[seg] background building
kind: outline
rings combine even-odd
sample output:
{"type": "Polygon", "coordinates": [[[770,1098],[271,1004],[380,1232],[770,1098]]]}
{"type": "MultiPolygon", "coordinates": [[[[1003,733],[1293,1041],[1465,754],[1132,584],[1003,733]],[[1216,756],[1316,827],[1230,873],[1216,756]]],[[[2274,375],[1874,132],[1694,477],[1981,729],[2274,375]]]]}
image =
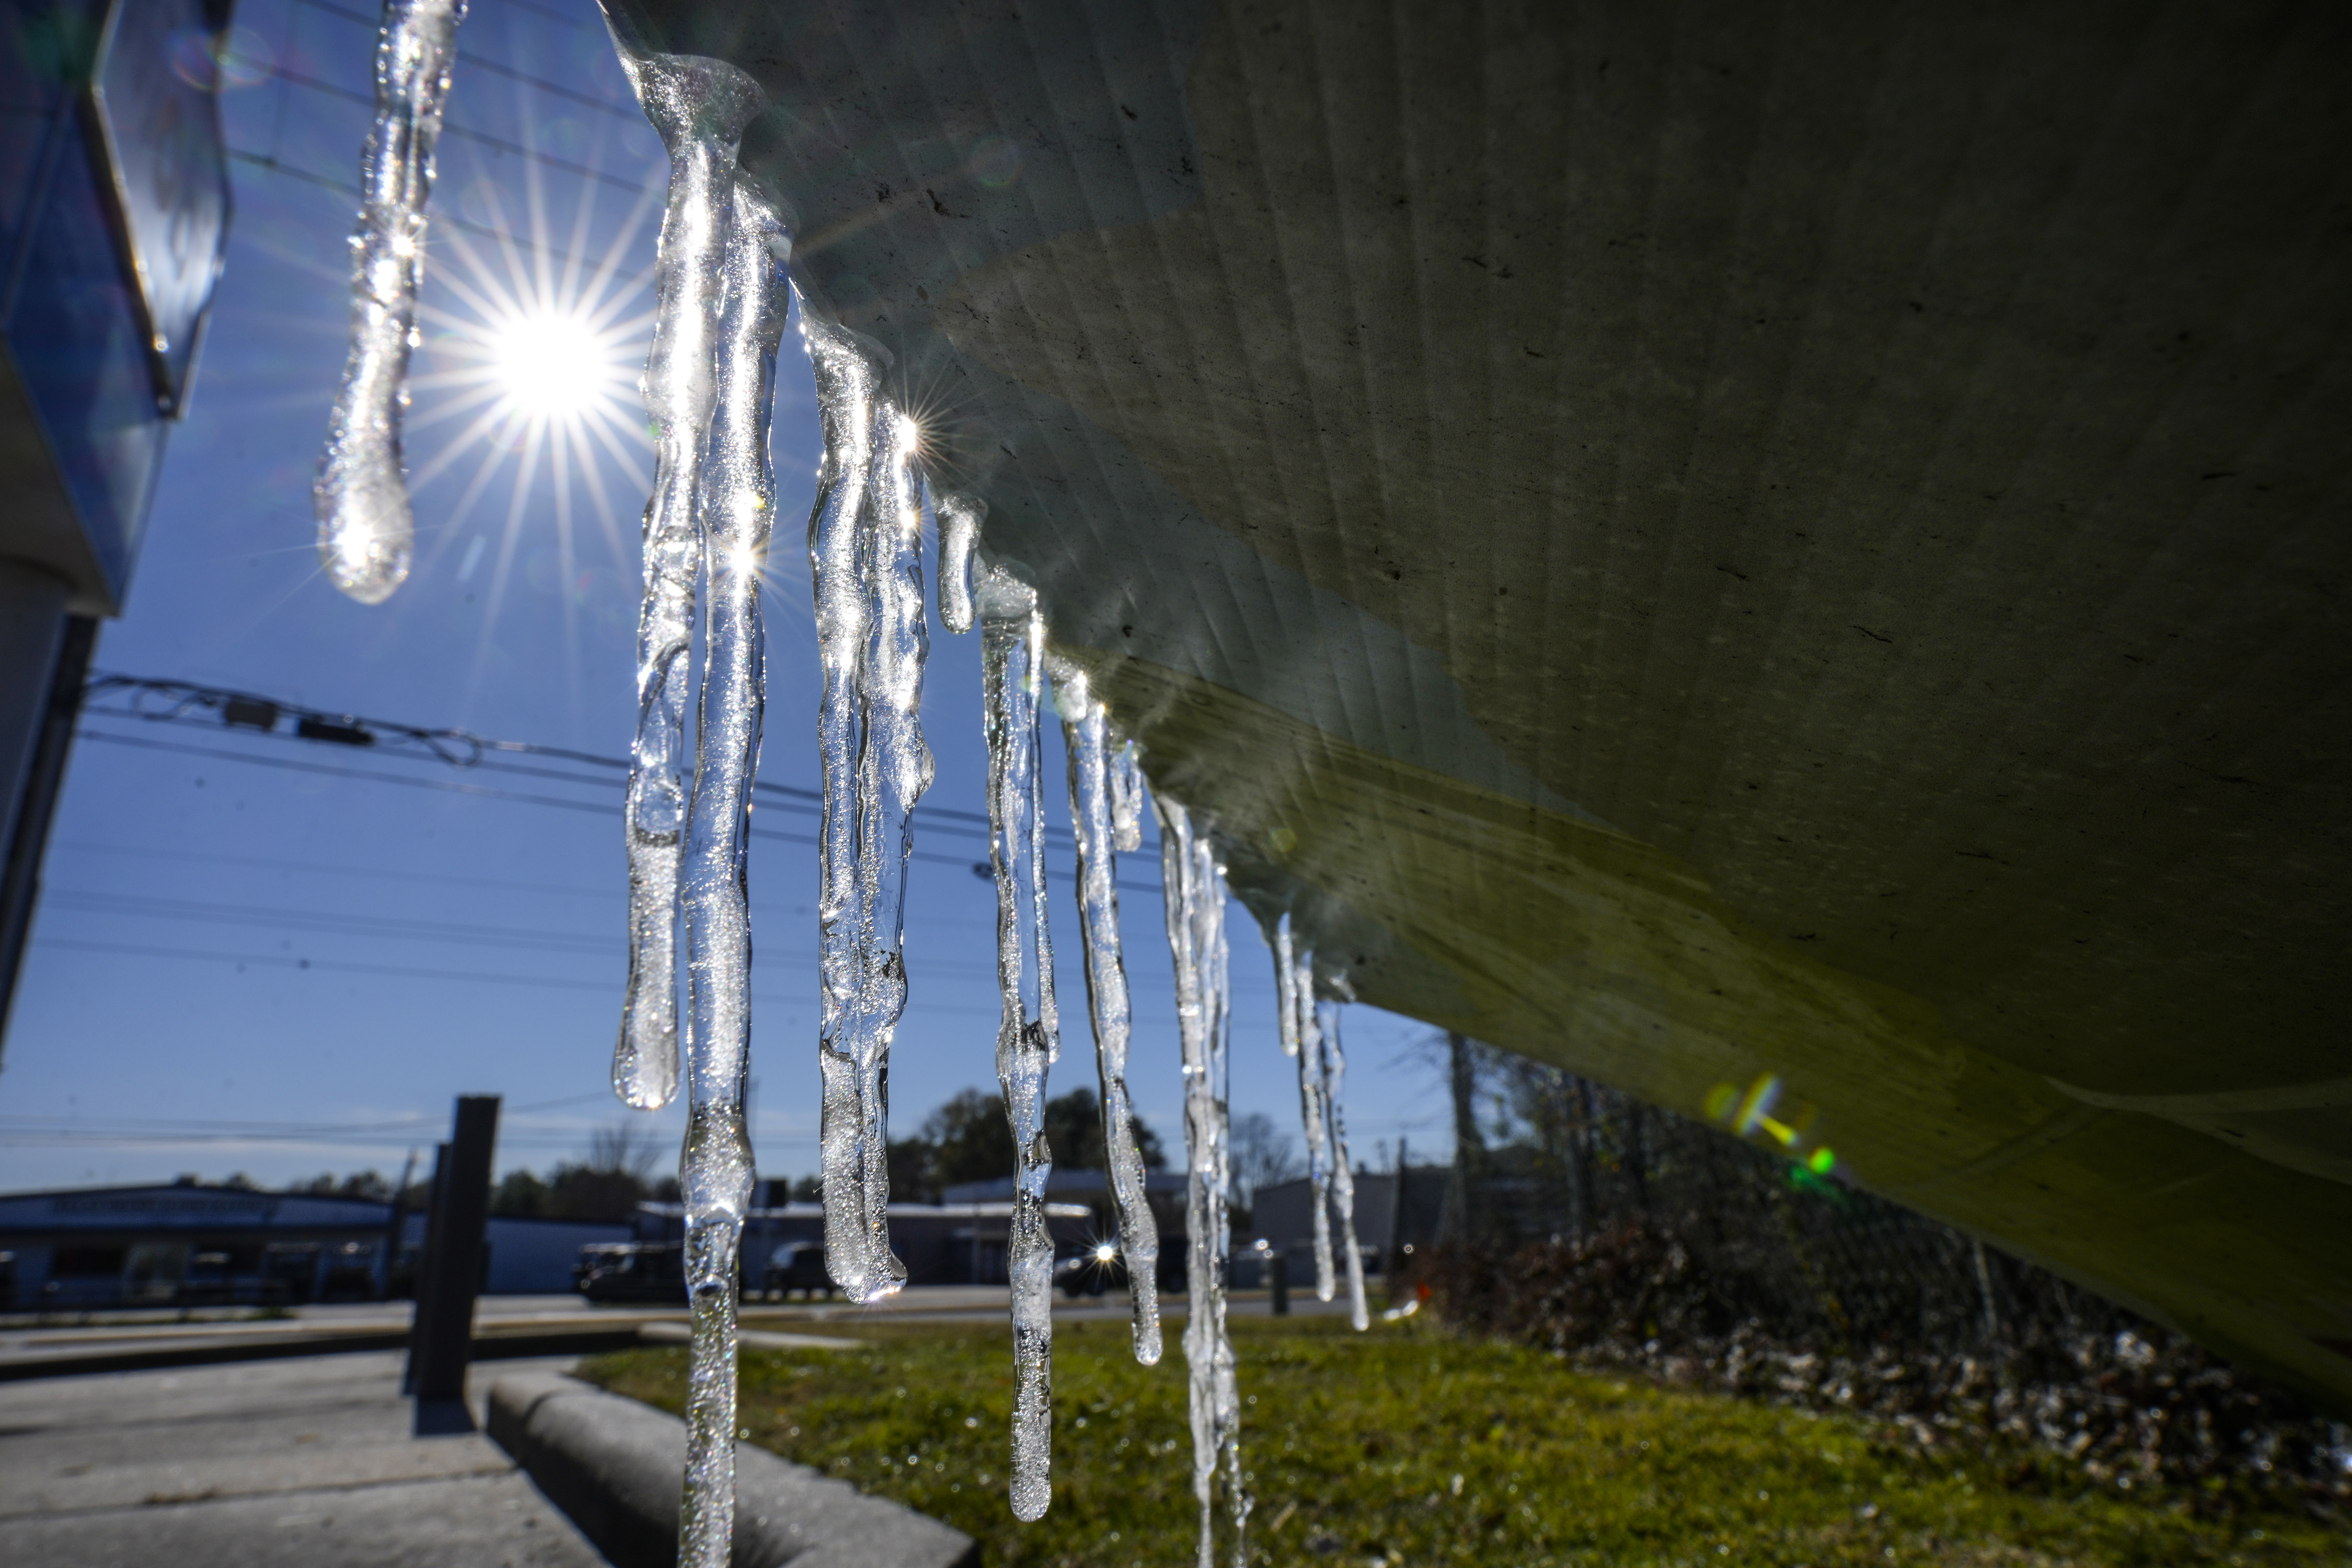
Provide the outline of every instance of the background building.
{"type": "MultiPolygon", "coordinates": [[[[395,1205],[354,1198],[263,1192],[185,1182],[170,1184],[0,1194],[0,1251],[12,1260],[0,1269],[0,1309],[40,1310],[375,1300],[403,1279],[396,1262],[422,1252],[426,1216],[412,1211],[397,1217],[403,1243],[395,1255],[386,1248],[395,1222],[395,1205]]],[[[567,1291],[583,1245],[631,1239],[629,1226],[492,1215],[488,1226],[484,1294],[538,1294],[567,1291]]]]}
{"type": "MultiPolygon", "coordinates": [[[[1359,1171],[1355,1176],[1354,1224],[1368,1274],[1385,1273],[1393,1257],[1404,1247],[1425,1248],[1444,1232],[1451,1175],[1448,1166],[1409,1166],[1401,1183],[1398,1173],[1359,1171]],[[1396,1199],[1401,1188],[1405,1197],[1401,1209],[1396,1199]]],[[[1302,1279],[1298,1260],[1312,1258],[1314,1199],[1311,1181],[1302,1177],[1260,1187],[1255,1194],[1249,1226],[1236,1227],[1234,1254],[1237,1266],[1252,1253],[1250,1244],[1260,1240],[1291,1257],[1293,1287],[1302,1279]]],[[[1335,1212],[1330,1222],[1336,1258],[1342,1228],[1335,1212]]]]}

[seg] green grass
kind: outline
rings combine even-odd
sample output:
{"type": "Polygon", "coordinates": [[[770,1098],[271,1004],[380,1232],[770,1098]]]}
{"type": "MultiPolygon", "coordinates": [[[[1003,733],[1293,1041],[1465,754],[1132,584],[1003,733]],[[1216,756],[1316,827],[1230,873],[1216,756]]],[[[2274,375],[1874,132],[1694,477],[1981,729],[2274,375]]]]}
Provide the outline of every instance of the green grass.
{"type": "MultiPolygon", "coordinates": [[[[2284,1503],[2201,1518],[2187,1496],[2094,1489],[2058,1462],[2000,1455],[1922,1454],[1882,1425],[1580,1372],[1543,1352],[1457,1338],[1419,1322],[1381,1326],[1361,1337],[1328,1320],[1237,1321],[1244,1469],[1252,1475],[1251,1561],[1350,1568],[1461,1562],[1498,1568],[1550,1563],[1851,1565],[2341,1564],[2352,1561],[2352,1531],[2284,1503]]],[[[1192,1565],[1196,1526],[1178,1324],[1160,1367],[1135,1365],[1123,1325],[1064,1323],[1056,1329],[1054,1505],[1039,1524],[1017,1524],[1004,1501],[1012,1376],[1007,1331],[995,1326],[856,1327],[866,1342],[856,1351],[746,1353],[741,1422],[759,1445],[950,1522],[978,1538],[991,1565],[1192,1565]]],[[[597,1359],[583,1373],[609,1387],[675,1411],[683,1402],[685,1352],[646,1349],[597,1359]]]]}

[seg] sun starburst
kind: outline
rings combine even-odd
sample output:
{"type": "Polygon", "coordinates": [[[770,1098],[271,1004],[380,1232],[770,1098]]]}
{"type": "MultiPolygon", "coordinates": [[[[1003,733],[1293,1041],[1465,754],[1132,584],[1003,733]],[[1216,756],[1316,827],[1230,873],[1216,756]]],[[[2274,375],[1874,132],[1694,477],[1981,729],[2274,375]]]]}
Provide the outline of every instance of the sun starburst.
{"type": "MultiPolygon", "coordinates": [[[[436,225],[420,319],[423,335],[407,419],[411,492],[416,505],[422,573],[445,562],[484,604],[480,637],[488,649],[519,562],[531,562],[531,580],[560,594],[569,669],[579,668],[578,613],[597,584],[612,584],[635,560],[634,520],[650,481],[651,449],[635,383],[651,332],[654,233],[664,189],[656,167],[647,166],[644,187],[616,205],[603,180],[553,180],[569,211],[557,219],[540,164],[525,160],[510,178],[482,178],[446,194],[457,221],[436,225]],[[505,519],[484,527],[475,518],[503,489],[505,519]],[[474,584],[477,565],[488,567],[488,583],[474,584]],[[583,551],[587,530],[602,547],[583,551]]],[[[601,145],[590,152],[595,166],[626,158],[629,150],[601,145]]]]}

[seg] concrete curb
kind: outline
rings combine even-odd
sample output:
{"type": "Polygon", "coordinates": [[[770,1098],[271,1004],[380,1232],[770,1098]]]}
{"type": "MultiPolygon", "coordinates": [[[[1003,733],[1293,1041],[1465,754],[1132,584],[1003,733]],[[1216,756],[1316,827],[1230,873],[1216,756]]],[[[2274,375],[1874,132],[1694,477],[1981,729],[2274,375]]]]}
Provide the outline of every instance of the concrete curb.
{"type": "MultiPolygon", "coordinates": [[[[686,1429],[679,1419],[559,1373],[524,1373],[502,1376],[491,1386],[487,1431],[617,1568],[670,1568],[676,1562],[686,1429]]],[[[738,1512],[732,1568],[980,1568],[978,1542],[937,1521],[744,1444],[737,1447],[738,1512]]]]}

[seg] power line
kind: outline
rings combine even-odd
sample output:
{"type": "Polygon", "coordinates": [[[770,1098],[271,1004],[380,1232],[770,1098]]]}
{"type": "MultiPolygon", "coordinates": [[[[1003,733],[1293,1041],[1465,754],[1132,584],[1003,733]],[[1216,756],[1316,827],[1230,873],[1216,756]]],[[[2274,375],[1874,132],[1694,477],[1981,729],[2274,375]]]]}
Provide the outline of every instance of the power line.
{"type": "Polygon", "coordinates": [[[281,954],[272,955],[230,952],[127,943],[116,943],[44,936],[36,940],[36,945],[65,950],[127,955],[235,963],[238,964],[420,979],[431,979],[617,994],[622,987],[617,980],[591,981],[469,971],[462,971],[313,959],[281,954]]]}
{"type": "Polygon", "coordinates": [[[86,728],[77,731],[78,739],[139,749],[211,758],[250,765],[446,792],[482,798],[505,800],[610,816],[616,808],[604,805],[451,782],[310,763],[290,759],[251,756],[231,752],[152,740],[86,728]]]}
{"type": "MultiPolygon", "coordinates": [[[[203,852],[156,847],[103,845],[70,840],[57,847],[79,854],[109,855],[239,866],[340,878],[353,877],[432,883],[548,895],[616,900],[625,895],[618,886],[579,887],[347,865],[203,852]]],[[[754,909],[780,910],[785,906],[753,904],[754,909]]]]}
{"type": "MultiPolygon", "coordinates": [[[[311,1121],[277,1121],[103,1116],[93,1119],[75,1114],[45,1117],[20,1113],[0,1117],[0,1131],[97,1129],[247,1133],[265,1131],[285,1135],[320,1137],[427,1132],[447,1123],[436,1113],[418,1112],[388,1120],[332,1123],[311,1121]]],[[[610,1091],[600,1090],[509,1108],[501,1114],[504,1121],[604,1100],[610,1091]]]]}
{"type": "MultiPolygon", "coordinates": [[[[633,104],[625,108],[609,98],[585,93],[469,52],[460,51],[456,60],[459,66],[483,68],[543,91],[645,124],[642,113],[633,104]]],[[[324,0],[298,0],[308,8],[337,17],[375,32],[381,27],[379,20],[324,0]]],[[[578,25],[570,18],[550,17],[572,25],[578,25]]]]}
{"type": "Polygon", "coordinates": [[[393,917],[299,910],[73,889],[54,889],[44,894],[46,906],[84,912],[170,920],[209,924],[252,926],[395,940],[444,942],[610,957],[621,949],[621,938],[393,917]]]}
{"type": "MultiPolygon", "coordinates": [[[[271,155],[237,148],[226,149],[227,157],[336,193],[355,203],[362,199],[362,192],[355,184],[288,163],[271,155]]],[[[512,231],[468,220],[457,215],[436,212],[431,219],[494,240],[506,241],[518,239],[512,231]]],[[[600,265],[560,249],[533,246],[533,253],[559,262],[586,266],[600,265]]],[[[651,275],[649,267],[631,275],[631,279],[642,285],[651,275]]]]}
{"type": "MultiPolygon", "coordinates": [[[[208,730],[224,727],[279,739],[333,742],[427,759],[463,768],[482,767],[521,773],[520,766],[494,760],[506,754],[541,757],[604,769],[614,783],[631,768],[628,759],[534,742],[493,739],[455,727],[428,728],[394,721],[335,713],[259,694],[173,679],[96,671],[84,689],[84,715],[132,718],[152,722],[196,723],[208,730]],[[109,697],[120,697],[128,705],[115,708],[91,706],[109,697]],[[195,717],[198,711],[218,714],[218,721],[195,717]],[[289,717],[295,721],[289,731],[279,726],[289,717]]],[[[753,792],[771,799],[806,803],[812,816],[824,799],[818,791],[755,779],[753,792]]],[[[924,824],[942,821],[968,825],[986,833],[992,826],[986,815],[938,805],[917,808],[916,816],[924,824]]],[[[601,784],[569,774],[537,773],[531,775],[601,784]]],[[[1049,826],[1048,836],[1067,841],[1068,829],[1049,826]]]]}
{"type": "Polygon", "coordinates": [[[460,54],[459,63],[486,70],[549,94],[610,114],[636,125],[651,128],[641,109],[634,103],[625,105],[610,99],[569,89],[551,80],[486,58],[460,54]]]}
{"type": "MultiPolygon", "coordinates": [[[[215,962],[310,971],[500,984],[618,994],[622,987],[620,980],[590,981],[476,971],[463,971],[307,958],[283,954],[258,954],[47,937],[37,939],[37,945],[75,951],[215,962]]],[[[787,1008],[814,1008],[817,1000],[754,994],[753,1001],[787,1008]]],[[[977,1016],[998,1017],[1000,1008],[928,1007],[926,1011],[977,1016]]]]}
{"type": "MultiPolygon", "coordinates": [[[[318,861],[223,854],[147,846],[98,844],[86,841],[66,841],[58,848],[79,854],[131,857],[251,868],[341,879],[364,878],[617,901],[625,898],[625,889],[616,883],[591,887],[529,882],[318,861]]],[[[753,899],[748,906],[753,912],[802,918],[813,915],[813,907],[753,899]]],[[[935,920],[927,923],[993,927],[992,920],[935,920]]]]}
{"type": "MultiPolygon", "coordinates": [[[[341,768],[284,758],[260,757],[84,728],[76,731],[79,739],[134,748],[197,756],[250,765],[450,793],[474,797],[549,806],[605,816],[618,815],[618,806],[453,782],[356,769],[341,768]]],[[[814,847],[821,842],[814,836],[755,827],[749,829],[749,837],[814,847]]],[[[971,872],[985,864],[966,858],[917,849],[909,856],[915,861],[948,865],[971,872]]],[[[1121,882],[1119,886],[1129,890],[1158,892],[1158,888],[1121,882]]],[[[1066,879],[1066,874],[1055,870],[1048,874],[1066,879]]]]}
{"type": "MultiPolygon", "coordinates": [[[[69,911],[202,924],[294,931],[314,934],[454,944],[473,947],[496,946],[610,959],[621,954],[621,937],[557,931],[539,931],[444,921],[282,908],[78,889],[57,889],[44,895],[48,906],[69,911]]],[[[922,963],[916,975],[950,979],[994,979],[993,963],[933,959],[922,963]]],[[[797,962],[813,959],[814,953],[778,951],[782,944],[764,942],[758,950],[761,957],[797,962]]]]}
{"type": "Polygon", "coordinates": [[[555,24],[577,30],[584,30],[594,25],[581,20],[576,15],[564,13],[530,0],[506,0],[519,9],[531,13],[555,24]]]}
{"type": "MultiPolygon", "coordinates": [[[[277,739],[340,744],[462,768],[507,773],[596,787],[619,787],[630,766],[625,759],[526,742],[495,740],[456,728],[429,728],[389,721],[339,715],[256,694],[175,680],[101,672],[85,689],[85,715],[239,730],[277,739]],[[603,770],[603,777],[538,768],[504,759],[515,756],[543,757],[603,770]],[[107,697],[121,697],[128,706],[97,706],[107,697]],[[219,713],[218,724],[196,716],[199,711],[219,713]],[[295,722],[289,731],[279,726],[289,716],[295,722]]],[[[616,809],[587,802],[463,784],[185,746],[84,728],[79,734],[110,742],[292,770],[597,813],[616,809]]],[[[937,805],[915,811],[912,823],[919,830],[987,835],[988,822],[983,815],[937,805]]],[[[751,791],[776,808],[808,816],[820,816],[822,795],[814,790],[755,780],[751,791]]],[[[916,849],[912,859],[982,871],[981,862],[916,849]]],[[[820,844],[814,837],[754,827],[750,836],[810,847],[820,844]]],[[[1118,886],[1128,892],[1160,894],[1160,885],[1119,879],[1118,886]]],[[[1070,843],[1067,828],[1048,827],[1049,841],[1070,843]]],[[[1049,868],[1048,876],[1066,880],[1070,873],[1049,868]]]]}
{"type": "MultiPolygon", "coordinates": [[[[494,150],[530,160],[577,176],[598,181],[635,194],[643,194],[652,182],[646,178],[633,179],[542,152],[518,142],[461,124],[443,122],[439,134],[489,147],[494,150]]],[[[289,84],[373,110],[375,102],[373,92],[360,92],[281,66],[274,67],[274,75],[289,84]]]]}

